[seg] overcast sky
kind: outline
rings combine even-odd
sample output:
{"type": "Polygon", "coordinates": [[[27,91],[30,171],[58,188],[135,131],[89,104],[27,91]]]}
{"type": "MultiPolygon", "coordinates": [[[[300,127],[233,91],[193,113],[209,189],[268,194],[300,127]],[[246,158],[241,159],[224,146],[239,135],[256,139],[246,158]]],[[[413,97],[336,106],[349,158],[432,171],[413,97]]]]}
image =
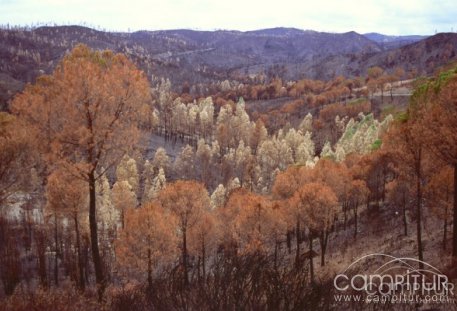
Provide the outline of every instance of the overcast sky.
{"type": "Polygon", "coordinates": [[[331,32],[345,32],[353,30],[360,33],[377,32],[394,35],[415,34],[433,34],[437,32],[457,31],[457,4],[455,0],[371,0],[359,1],[329,0],[301,0],[295,1],[261,0],[151,0],[147,1],[131,0],[0,0],[0,24],[21,25],[28,25],[39,22],[62,24],[84,24],[110,30],[130,31],[141,30],[157,30],[182,28],[206,30],[224,29],[237,30],[250,30],[283,26],[331,32]]]}

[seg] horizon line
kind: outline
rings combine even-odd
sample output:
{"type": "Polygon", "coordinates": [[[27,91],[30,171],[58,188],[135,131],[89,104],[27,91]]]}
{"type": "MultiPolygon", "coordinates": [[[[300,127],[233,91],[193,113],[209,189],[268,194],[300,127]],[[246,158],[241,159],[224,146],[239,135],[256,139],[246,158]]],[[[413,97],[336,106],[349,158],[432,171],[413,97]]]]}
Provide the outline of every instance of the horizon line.
{"type": "MultiPolygon", "coordinates": [[[[374,34],[378,34],[391,37],[399,37],[416,36],[429,37],[441,33],[445,33],[447,32],[436,32],[433,34],[409,34],[395,35],[372,31],[360,33],[354,30],[340,32],[336,31],[326,31],[311,29],[305,29],[292,26],[278,26],[263,28],[259,28],[247,30],[219,28],[212,28],[186,27],[159,29],[139,29],[131,30],[129,26],[127,30],[119,30],[107,28],[100,25],[95,25],[85,22],[76,23],[70,22],[66,23],[46,22],[33,22],[29,25],[13,24],[8,22],[0,24],[0,29],[21,30],[32,31],[44,27],[82,27],[98,31],[114,33],[132,33],[145,31],[150,32],[169,31],[184,30],[206,32],[215,32],[220,31],[245,33],[265,30],[284,29],[297,30],[303,32],[311,32],[335,34],[342,34],[354,32],[360,35],[374,34]]],[[[449,33],[453,33],[451,30],[449,33]]]]}

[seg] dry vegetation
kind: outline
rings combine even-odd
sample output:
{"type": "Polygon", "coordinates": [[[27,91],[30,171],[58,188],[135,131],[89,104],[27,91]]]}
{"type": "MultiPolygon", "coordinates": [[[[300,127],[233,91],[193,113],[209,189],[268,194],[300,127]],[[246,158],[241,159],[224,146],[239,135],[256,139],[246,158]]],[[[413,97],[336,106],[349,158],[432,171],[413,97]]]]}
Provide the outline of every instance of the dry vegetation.
{"type": "MultiPolygon", "coordinates": [[[[169,81],[163,80],[150,91],[148,80],[127,57],[108,51],[94,51],[80,44],[61,61],[52,75],[43,76],[15,97],[8,113],[0,113],[0,251],[1,309],[12,310],[354,310],[366,307],[356,303],[337,304],[334,300],[333,276],[361,255],[376,252],[415,257],[437,266],[455,281],[457,274],[457,133],[457,69],[451,68],[415,87],[408,109],[378,120],[372,112],[372,96],[388,102],[393,82],[404,78],[405,72],[399,69],[393,77],[378,67],[371,68],[365,80],[337,78],[327,82],[308,80],[285,83],[276,78],[268,84],[228,86],[212,97],[194,99],[187,92],[179,96],[172,93],[169,81]],[[292,98],[290,103],[270,110],[247,112],[251,101],[292,98]],[[157,136],[164,138],[165,144],[183,146],[179,152],[170,155],[162,146],[150,146],[157,136]]],[[[421,306],[407,305],[400,308],[411,310],[421,306]]]]}

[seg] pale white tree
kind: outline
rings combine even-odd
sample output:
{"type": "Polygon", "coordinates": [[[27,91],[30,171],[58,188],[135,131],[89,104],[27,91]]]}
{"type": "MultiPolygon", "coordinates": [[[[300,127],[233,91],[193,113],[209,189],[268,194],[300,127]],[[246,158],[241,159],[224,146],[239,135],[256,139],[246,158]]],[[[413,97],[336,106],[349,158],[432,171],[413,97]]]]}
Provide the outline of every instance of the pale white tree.
{"type": "Polygon", "coordinates": [[[197,148],[196,155],[195,164],[200,174],[199,178],[206,186],[210,185],[212,173],[211,169],[212,163],[212,151],[210,146],[206,143],[204,139],[200,139],[197,144],[197,148]]]}
{"type": "Polygon", "coordinates": [[[295,162],[297,163],[309,165],[308,164],[310,161],[313,162],[315,154],[315,146],[313,141],[311,137],[311,133],[309,132],[305,132],[307,133],[303,136],[303,140],[299,145],[297,149],[296,154],[295,162]]]}
{"type": "Polygon", "coordinates": [[[213,158],[219,159],[221,156],[221,152],[219,144],[217,140],[213,140],[211,144],[211,151],[213,158]]]}
{"type": "Polygon", "coordinates": [[[293,162],[295,163],[299,162],[297,157],[299,152],[298,150],[299,146],[303,144],[304,142],[304,137],[301,131],[297,131],[293,128],[290,128],[288,132],[284,135],[284,139],[287,144],[290,148],[292,153],[293,162]]]}
{"type": "Polygon", "coordinates": [[[123,229],[125,225],[124,218],[125,213],[128,208],[135,208],[137,205],[137,201],[136,196],[131,186],[128,181],[122,180],[123,181],[118,181],[113,185],[112,194],[112,200],[114,207],[119,211],[120,217],[121,226],[123,229]]]}
{"type": "Polygon", "coordinates": [[[96,185],[96,203],[99,208],[98,209],[97,217],[100,224],[101,231],[106,232],[110,229],[116,229],[120,221],[120,216],[118,211],[114,207],[112,201],[111,190],[109,182],[107,177],[105,173],[97,182],[96,185]]]}
{"type": "Polygon", "coordinates": [[[338,131],[340,133],[344,132],[345,128],[346,128],[346,124],[348,117],[346,116],[342,118],[339,118],[341,117],[337,115],[335,118],[335,124],[338,131]]]}
{"type": "Polygon", "coordinates": [[[157,87],[153,89],[154,96],[157,100],[157,102],[162,118],[160,118],[161,124],[166,133],[168,131],[171,123],[172,114],[173,106],[173,100],[171,92],[171,83],[169,79],[163,79],[163,77],[157,87]]]}
{"type": "Polygon", "coordinates": [[[220,83],[220,88],[222,92],[223,90],[223,92],[231,90],[231,85],[229,81],[227,80],[225,80],[220,83]]]}
{"type": "Polygon", "coordinates": [[[226,150],[228,148],[236,148],[242,139],[247,146],[250,142],[249,141],[254,124],[251,124],[249,117],[245,110],[245,104],[243,98],[240,98],[233,113],[231,106],[227,104],[222,107],[221,108],[217,118],[216,127],[216,136],[222,149],[226,150]]]}
{"type": "Polygon", "coordinates": [[[150,118],[150,127],[154,129],[157,128],[160,124],[160,113],[158,109],[154,108],[151,113],[150,118]]]}
{"type": "Polygon", "coordinates": [[[251,123],[248,115],[245,109],[245,104],[244,100],[241,96],[236,106],[235,113],[233,117],[231,122],[232,138],[233,138],[232,147],[236,147],[241,139],[244,141],[245,145],[249,145],[249,138],[251,130],[251,123]]]}
{"type": "Polygon", "coordinates": [[[229,104],[225,104],[227,105],[222,106],[217,117],[216,124],[216,138],[222,150],[227,150],[230,146],[231,141],[232,137],[231,128],[232,108],[229,104]]]}
{"type": "Polygon", "coordinates": [[[188,134],[192,136],[194,135],[197,127],[197,117],[199,113],[199,107],[195,102],[187,105],[187,110],[188,110],[187,114],[188,134]]]}
{"type": "Polygon", "coordinates": [[[308,113],[303,119],[300,124],[298,128],[302,133],[311,132],[312,132],[313,126],[312,127],[313,122],[313,118],[311,114],[312,113],[308,113]]]}
{"type": "Polygon", "coordinates": [[[186,145],[176,159],[174,163],[174,170],[177,175],[178,179],[193,179],[195,176],[195,168],[194,166],[195,154],[192,147],[190,145],[186,145]]]}
{"type": "Polygon", "coordinates": [[[139,176],[136,161],[132,158],[127,155],[125,155],[119,164],[116,169],[116,181],[125,181],[129,183],[132,188],[132,191],[137,195],[139,187],[139,176]]]}
{"type": "Polygon", "coordinates": [[[223,207],[226,201],[226,191],[225,187],[221,184],[218,185],[218,186],[213,192],[210,198],[211,200],[211,208],[214,209],[218,208],[223,207]]]}
{"type": "Polygon", "coordinates": [[[341,137],[336,144],[335,152],[336,160],[341,162],[348,154],[353,153],[366,154],[376,148],[376,142],[380,139],[382,135],[388,128],[393,119],[390,115],[388,116],[381,122],[375,119],[372,114],[365,115],[361,112],[358,116],[358,120],[351,118],[347,123],[344,131],[341,137]]]}
{"type": "Polygon", "coordinates": [[[170,159],[166,151],[163,147],[159,147],[156,151],[154,157],[152,161],[152,165],[153,165],[155,171],[159,171],[159,168],[163,168],[166,173],[170,172],[171,163],[170,159]]]}
{"type": "Polygon", "coordinates": [[[187,123],[189,119],[188,116],[188,110],[185,104],[181,102],[181,101],[180,97],[176,98],[173,104],[171,127],[173,131],[182,133],[186,132],[188,128],[188,124],[187,123]]]}
{"type": "Polygon", "coordinates": [[[244,142],[241,140],[237,148],[234,153],[233,163],[235,176],[236,176],[240,179],[242,184],[245,178],[247,167],[250,159],[251,153],[251,149],[249,146],[245,146],[244,142]]]}
{"type": "Polygon", "coordinates": [[[268,190],[271,185],[274,179],[273,172],[277,169],[281,170],[285,170],[289,165],[293,163],[292,150],[288,145],[285,140],[278,139],[275,137],[274,137],[263,142],[258,151],[257,156],[257,162],[260,166],[261,170],[262,184],[262,189],[266,187],[268,190]]]}
{"type": "Polygon", "coordinates": [[[163,169],[161,168],[160,167],[158,174],[154,178],[146,196],[146,200],[149,202],[157,198],[160,191],[166,187],[166,177],[163,169]]]}
{"type": "Polygon", "coordinates": [[[211,97],[208,97],[203,100],[200,101],[198,106],[199,110],[200,130],[200,131],[205,138],[209,137],[211,135],[213,126],[214,116],[214,106],[211,97]]]}
{"type": "Polygon", "coordinates": [[[141,202],[143,206],[148,201],[147,196],[148,193],[152,185],[153,180],[155,175],[153,166],[150,162],[149,160],[146,160],[143,166],[142,180],[143,182],[143,192],[141,198],[141,202]]]}
{"type": "Polygon", "coordinates": [[[323,147],[321,153],[320,158],[328,158],[335,159],[335,153],[332,148],[331,143],[328,141],[327,140],[323,147]]]}
{"type": "Polygon", "coordinates": [[[226,193],[229,194],[234,190],[241,187],[241,184],[238,178],[236,177],[235,177],[228,182],[227,187],[226,193]]]}
{"type": "Polygon", "coordinates": [[[269,139],[263,142],[259,149],[257,156],[258,163],[259,163],[263,171],[271,173],[277,168],[281,170],[285,170],[289,165],[293,163],[292,149],[288,145],[285,140],[281,140],[274,137],[271,139],[269,139]]]}

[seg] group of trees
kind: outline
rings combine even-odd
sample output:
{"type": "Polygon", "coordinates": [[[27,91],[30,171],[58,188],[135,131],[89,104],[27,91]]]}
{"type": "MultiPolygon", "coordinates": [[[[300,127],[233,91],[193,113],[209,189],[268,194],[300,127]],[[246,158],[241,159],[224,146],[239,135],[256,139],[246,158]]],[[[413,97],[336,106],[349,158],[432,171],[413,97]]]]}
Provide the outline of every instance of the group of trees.
{"type": "MultiPolygon", "coordinates": [[[[414,202],[417,227],[418,255],[419,259],[423,260],[422,230],[423,206],[429,207],[444,220],[443,231],[443,247],[446,248],[447,225],[450,220],[456,225],[457,215],[457,168],[456,164],[457,154],[456,144],[457,138],[454,128],[457,123],[456,88],[457,79],[456,70],[452,69],[441,73],[435,78],[424,82],[413,94],[409,107],[405,114],[399,116],[399,120],[389,133],[389,139],[391,147],[401,169],[397,171],[399,183],[392,189],[399,194],[404,193],[404,195],[411,193],[414,197],[414,202]],[[400,181],[408,185],[407,189],[396,189],[401,186],[400,181]]],[[[455,263],[457,255],[457,226],[453,225],[452,254],[455,263]]]]}
{"type": "Polygon", "coordinates": [[[213,94],[219,98],[227,100],[233,100],[239,97],[243,97],[247,100],[267,100],[285,97],[289,97],[295,99],[304,99],[310,106],[348,100],[354,97],[358,97],[378,91],[382,93],[387,89],[392,90],[391,83],[407,78],[411,78],[411,74],[407,75],[404,69],[400,67],[395,68],[391,73],[378,66],[368,68],[365,77],[346,78],[342,76],[338,76],[328,81],[306,79],[302,79],[297,81],[283,81],[277,77],[272,77],[266,84],[264,78],[262,83],[257,83],[250,81],[243,81],[246,83],[241,83],[237,81],[230,81],[226,80],[219,83],[216,86],[213,94]]]}
{"type": "MultiPolygon", "coordinates": [[[[375,93],[381,93],[381,102],[383,102],[385,92],[390,92],[390,100],[393,101],[393,90],[401,85],[397,82],[412,76],[406,74],[402,68],[398,67],[392,72],[385,71],[380,67],[376,66],[368,69],[366,77],[346,78],[339,76],[329,81],[325,81],[306,79],[295,81],[283,81],[278,78],[273,78],[268,82],[259,83],[231,81],[226,80],[210,87],[211,91],[205,92],[206,96],[210,94],[213,99],[215,112],[228,103],[234,108],[236,101],[241,97],[248,101],[259,101],[265,107],[248,109],[254,121],[260,119],[270,131],[276,131],[289,123],[293,123],[311,111],[316,115],[322,110],[332,105],[333,109],[341,102],[345,105],[339,105],[338,110],[348,109],[366,113],[371,111],[368,99],[375,93]],[[281,101],[283,105],[277,106],[274,101],[281,101]],[[270,100],[273,104],[269,105],[270,100]]],[[[170,81],[156,79],[155,83],[158,102],[163,106],[164,99],[163,94],[167,94],[170,109],[182,103],[188,103],[189,109],[193,111],[186,122],[195,123],[196,108],[189,104],[203,94],[197,93],[189,94],[190,90],[187,84],[180,93],[172,93],[170,81]],[[175,103],[172,99],[178,99],[175,103]]],[[[183,115],[183,106],[177,108],[177,114],[183,115]]]]}
{"type": "MultiPolygon", "coordinates": [[[[350,107],[332,106],[322,110],[318,119],[308,113],[295,128],[290,124],[270,134],[261,120],[251,121],[243,100],[216,107],[210,98],[186,104],[171,95],[166,81],[151,94],[147,80],[125,56],[105,51],[94,51],[79,45],[64,58],[52,75],[42,77],[15,98],[11,106],[12,114],[0,113],[0,205],[5,206],[18,199],[43,208],[42,220],[25,213],[21,221],[10,220],[2,210],[0,217],[0,274],[4,292],[11,296],[21,281],[39,285],[44,289],[61,286],[64,280],[72,280],[81,292],[96,285],[99,301],[109,294],[113,305],[119,308],[140,302],[158,309],[182,308],[233,309],[244,305],[254,309],[301,309],[311,306],[329,309],[329,290],[322,272],[328,261],[325,255],[335,247],[331,237],[342,231],[344,239],[357,242],[362,210],[373,213],[386,208],[400,208],[404,235],[410,234],[409,224],[415,220],[419,260],[426,260],[422,243],[423,209],[430,209],[443,223],[443,249],[448,245],[448,228],[457,221],[457,137],[453,128],[457,121],[457,71],[448,71],[418,88],[406,113],[379,121],[350,107]],[[159,147],[151,159],[144,160],[145,151],[139,148],[138,141],[155,134],[187,143],[174,159],[159,147]],[[317,151],[315,141],[325,136],[315,134],[320,127],[327,127],[329,137],[317,151]],[[320,270],[313,265],[315,256],[320,256],[320,270]]],[[[453,225],[452,256],[457,259],[457,228],[453,225]]],[[[19,304],[14,295],[8,302],[19,304]]]]}

